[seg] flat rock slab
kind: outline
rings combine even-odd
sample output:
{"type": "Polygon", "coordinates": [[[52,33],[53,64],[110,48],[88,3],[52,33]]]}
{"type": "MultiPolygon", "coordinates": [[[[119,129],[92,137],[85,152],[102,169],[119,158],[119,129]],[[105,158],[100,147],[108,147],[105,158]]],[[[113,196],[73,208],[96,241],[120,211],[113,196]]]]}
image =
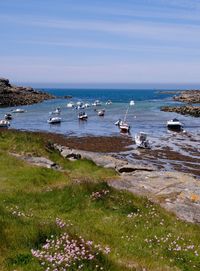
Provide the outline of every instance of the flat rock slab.
{"type": "Polygon", "coordinates": [[[140,172],[136,172],[129,176],[121,176],[121,179],[110,182],[109,184],[113,187],[117,189],[123,189],[139,195],[145,196],[151,200],[158,203],[163,207],[168,210],[174,213],[181,219],[194,223],[200,223],[200,181],[196,179],[191,175],[177,172],[146,172],[142,171],[140,172]]]}
{"type": "Polygon", "coordinates": [[[93,161],[96,165],[101,166],[107,168],[111,168],[122,174],[123,173],[130,173],[134,172],[138,170],[141,171],[141,170],[148,171],[154,171],[155,169],[156,168],[152,167],[145,166],[139,163],[129,163],[126,161],[115,158],[110,155],[103,154],[101,153],[91,152],[79,150],[72,149],[67,147],[56,144],[54,144],[54,148],[60,152],[60,153],[63,157],[68,159],[72,158],[76,160],[77,159],[85,159],[93,161]]]}
{"type": "Polygon", "coordinates": [[[51,169],[59,170],[61,169],[57,164],[50,160],[44,157],[39,157],[29,156],[21,155],[13,153],[9,153],[12,155],[24,161],[26,161],[26,162],[35,166],[43,167],[51,169]]]}

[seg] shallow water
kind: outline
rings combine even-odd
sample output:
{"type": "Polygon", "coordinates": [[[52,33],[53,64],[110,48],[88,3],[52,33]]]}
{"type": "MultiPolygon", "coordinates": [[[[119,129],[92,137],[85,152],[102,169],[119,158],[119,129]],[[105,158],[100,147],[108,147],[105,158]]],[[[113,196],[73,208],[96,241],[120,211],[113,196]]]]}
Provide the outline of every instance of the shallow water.
{"type": "MultiPolygon", "coordinates": [[[[182,122],[185,124],[185,129],[189,132],[195,134],[199,132],[200,126],[199,119],[187,116],[179,115],[175,113],[161,112],[159,106],[176,104],[168,94],[158,94],[158,92],[154,90],[76,90],[65,90],[45,89],[53,94],[63,96],[68,95],[72,95],[73,99],[64,99],[60,98],[53,100],[46,101],[42,103],[28,106],[22,106],[19,108],[24,108],[27,112],[19,114],[14,114],[14,118],[11,122],[11,128],[35,131],[44,131],[69,135],[82,136],[90,134],[91,135],[105,136],[110,135],[119,135],[119,129],[114,124],[119,118],[123,119],[130,100],[135,100],[135,105],[128,110],[127,121],[131,126],[131,136],[140,131],[148,132],[149,136],[155,139],[167,134],[166,124],[167,120],[177,117],[182,122]],[[78,110],[70,109],[66,108],[66,104],[71,101],[74,102],[80,101],[93,103],[97,98],[102,102],[102,106],[97,108],[106,108],[105,117],[99,117],[92,107],[84,110],[88,115],[88,120],[84,122],[80,122],[77,117],[78,113],[78,110]],[[61,107],[61,111],[62,123],[58,125],[49,125],[46,120],[50,117],[49,112],[54,110],[57,107],[61,107]],[[112,100],[112,105],[105,105],[106,100],[112,100]]],[[[0,108],[0,118],[3,118],[4,114],[14,108],[0,108]]]]}

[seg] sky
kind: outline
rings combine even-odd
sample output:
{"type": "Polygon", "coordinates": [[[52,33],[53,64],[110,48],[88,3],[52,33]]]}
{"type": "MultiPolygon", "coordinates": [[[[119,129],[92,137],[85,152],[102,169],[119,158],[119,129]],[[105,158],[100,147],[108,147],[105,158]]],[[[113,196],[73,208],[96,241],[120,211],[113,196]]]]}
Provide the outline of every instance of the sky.
{"type": "Polygon", "coordinates": [[[196,84],[200,83],[200,0],[88,0],[0,0],[0,24],[1,32],[0,47],[0,77],[5,77],[14,82],[22,82],[42,84],[104,84],[153,84],[178,83],[196,84]]]}

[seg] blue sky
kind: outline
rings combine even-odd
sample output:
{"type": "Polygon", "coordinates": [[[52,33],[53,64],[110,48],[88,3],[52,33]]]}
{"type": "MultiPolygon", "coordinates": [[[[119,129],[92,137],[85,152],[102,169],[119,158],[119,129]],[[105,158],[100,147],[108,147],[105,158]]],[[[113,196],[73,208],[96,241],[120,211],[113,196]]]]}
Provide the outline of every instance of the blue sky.
{"type": "Polygon", "coordinates": [[[0,76],[7,77],[16,82],[47,83],[156,83],[200,83],[200,0],[194,0],[84,0],[0,0],[0,25],[1,29],[0,52],[0,76]]]}

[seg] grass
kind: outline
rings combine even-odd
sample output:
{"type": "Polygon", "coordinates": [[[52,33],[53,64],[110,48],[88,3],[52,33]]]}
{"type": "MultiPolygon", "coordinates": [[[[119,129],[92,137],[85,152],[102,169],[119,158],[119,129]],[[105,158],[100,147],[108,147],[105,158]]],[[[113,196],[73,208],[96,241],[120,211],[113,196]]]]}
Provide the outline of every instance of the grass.
{"type": "MultiPolygon", "coordinates": [[[[12,131],[0,132],[0,270],[5,271],[9,270],[26,271],[47,270],[38,259],[32,256],[31,249],[40,250],[46,239],[57,238],[66,232],[75,239],[81,236],[86,240],[92,240],[95,244],[99,244],[103,247],[108,246],[111,250],[110,254],[99,253],[93,261],[85,261],[81,270],[88,271],[104,269],[110,271],[129,270],[169,271],[174,270],[195,271],[200,270],[200,230],[199,226],[183,222],[157,205],[150,202],[145,198],[139,197],[123,191],[118,191],[109,187],[105,181],[111,178],[117,178],[116,174],[111,170],[101,168],[88,161],[69,162],[61,158],[59,154],[49,149],[46,142],[33,134],[12,131]],[[60,172],[49,169],[34,167],[23,162],[10,155],[10,152],[33,154],[37,156],[44,156],[51,159],[63,167],[64,171],[60,172]],[[55,223],[57,217],[66,224],[61,228],[55,223]]],[[[66,270],[79,270],[76,264],[66,270]]]]}

